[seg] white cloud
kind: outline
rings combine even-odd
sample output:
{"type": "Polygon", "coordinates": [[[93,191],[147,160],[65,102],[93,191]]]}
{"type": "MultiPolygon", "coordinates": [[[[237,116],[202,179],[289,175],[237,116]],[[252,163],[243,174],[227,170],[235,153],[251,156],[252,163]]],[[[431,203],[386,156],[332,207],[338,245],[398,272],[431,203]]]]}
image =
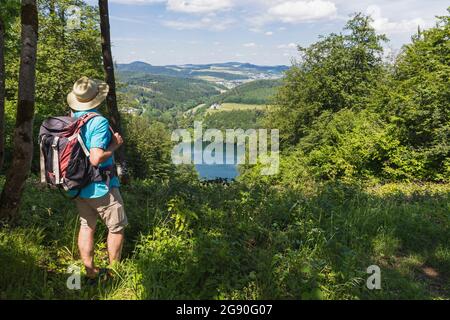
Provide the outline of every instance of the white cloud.
{"type": "Polygon", "coordinates": [[[395,34],[396,33],[412,33],[417,31],[418,26],[425,28],[430,26],[432,24],[419,17],[411,19],[405,19],[398,21],[392,21],[387,18],[382,16],[382,13],[380,7],[375,5],[372,5],[367,8],[366,13],[370,15],[373,19],[372,25],[378,32],[385,33],[395,34]]]}
{"type": "Polygon", "coordinates": [[[275,32],[269,31],[264,34],[267,36],[272,36],[274,33],[275,32]]]}
{"type": "Polygon", "coordinates": [[[127,5],[151,5],[159,3],[165,3],[168,10],[173,11],[187,13],[203,13],[220,11],[232,8],[235,0],[111,0],[111,2],[127,5]]]}
{"type": "MultiPolygon", "coordinates": [[[[326,0],[276,0],[262,0],[264,9],[260,14],[249,16],[246,19],[249,24],[255,29],[262,29],[264,25],[275,22],[292,23],[311,22],[328,18],[329,19],[337,17],[337,9],[334,2],[326,0]]],[[[284,27],[279,27],[280,32],[287,29],[284,27]]]]}
{"type": "Polygon", "coordinates": [[[110,19],[112,20],[124,22],[130,23],[141,24],[146,24],[146,22],[140,20],[134,19],[129,18],[121,17],[110,15],[110,19]]]}
{"type": "Polygon", "coordinates": [[[277,46],[278,49],[296,49],[297,47],[298,46],[294,43],[291,43],[287,44],[282,44],[277,46]]]}
{"type": "Polygon", "coordinates": [[[253,48],[257,46],[256,43],[252,42],[248,43],[243,44],[244,47],[249,48],[253,48]]]}
{"type": "Polygon", "coordinates": [[[162,25],[178,30],[185,30],[204,29],[208,30],[221,31],[225,30],[235,22],[231,19],[223,19],[217,20],[210,17],[205,17],[198,20],[174,20],[164,21],[162,25]]]}
{"type": "Polygon", "coordinates": [[[260,33],[263,31],[259,28],[250,28],[249,31],[255,33],[260,33]]]}
{"type": "Polygon", "coordinates": [[[294,23],[305,22],[336,17],[337,9],[334,3],[330,1],[316,0],[312,0],[310,1],[288,1],[277,4],[268,9],[268,14],[274,19],[287,23],[294,23]]]}
{"type": "Polygon", "coordinates": [[[189,13],[202,13],[219,11],[229,9],[235,4],[230,0],[167,0],[167,8],[172,11],[182,12],[189,13]]]}
{"type": "Polygon", "coordinates": [[[249,30],[253,32],[260,33],[261,33],[264,25],[274,20],[275,19],[268,14],[266,13],[263,14],[261,14],[253,16],[247,17],[247,23],[251,26],[252,26],[249,30]]]}

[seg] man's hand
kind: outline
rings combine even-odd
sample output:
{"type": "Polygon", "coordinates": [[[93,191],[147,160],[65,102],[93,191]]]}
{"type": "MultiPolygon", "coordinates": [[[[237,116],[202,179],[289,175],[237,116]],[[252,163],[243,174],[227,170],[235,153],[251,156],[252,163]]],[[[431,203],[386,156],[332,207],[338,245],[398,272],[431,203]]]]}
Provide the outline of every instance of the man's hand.
{"type": "Polygon", "coordinates": [[[112,151],[115,151],[120,148],[120,146],[124,143],[123,139],[119,133],[114,133],[114,135],[112,137],[109,149],[112,151]]]}

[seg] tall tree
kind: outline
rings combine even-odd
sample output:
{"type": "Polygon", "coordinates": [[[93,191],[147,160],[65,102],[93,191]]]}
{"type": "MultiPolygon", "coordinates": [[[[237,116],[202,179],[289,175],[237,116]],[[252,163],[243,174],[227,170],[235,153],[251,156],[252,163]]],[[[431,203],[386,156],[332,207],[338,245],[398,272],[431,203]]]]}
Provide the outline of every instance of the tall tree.
{"type": "Polygon", "coordinates": [[[66,96],[73,84],[80,76],[85,75],[94,78],[102,78],[104,74],[102,58],[99,16],[97,7],[90,6],[81,1],[65,0],[39,0],[38,5],[40,30],[39,39],[37,71],[36,96],[36,115],[44,117],[67,113],[66,96]],[[73,6],[76,2],[77,14],[73,14],[73,6]],[[77,15],[81,19],[77,25],[77,15]]]}
{"type": "Polygon", "coordinates": [[[287,73],[282,88],[278,91],[277,100],[278,108],[274,109],[269,118],[268,124],[280,129],[283,144],[292,146],[296,144],[311,132],[310,128],[319,117],[328,113],[334,113],[347,108],[357,110],[363,109],[371,100],[371,94],[380,84],[380,80],[385,71],[382,58],[383,50],[383,43],[387,40],[385,36],[377,34],[375,30],[371,25],[371,18],[357,13],[346,24],[343,31],[339,34],[333,33],[306,48],[299,47],[300,58],[287,73]]]}
{"type": "Polygon", "coordinates": [[[405,45],[396,62],[394,76],[390,92],[391,98],[387,106],[381,105],[384,109],[380,108],[394,124],[395,134],[403,145],[403,150],[399,151],[393,166],[401,177],[446,181],[450,181],[450,43],[449,39],[450,31],[450,6],[447,15],[439,17],[435,27],[419,32],[412,39],[412,43],[405,45]]]}
{"type": "Polygon", "coordinates": [[[18,7],[15,1],[7,0],[3,0],[0,4],[0,171],[2,168],[4,163],[5,147],[5,113],[6,75],[5,57],[6,51],[5,46],[7,26],[11,24],[12,20],[15,19],[18,12],[18,7]]]}
{"type": "Polygon", "coordinates": [[[1,14],[0,17],[0,170],[2,169],[4,161],[5,141],[5,61],[4,57],[5,51],[4,49],[5,45],[5,25],[3,21],[1,14]]]}
{"type": "MultiPolygon", "coordinates": [[[[106,80],[110,89],[107,99],[107,104],[111,125],[115,132],[122,134],[122,130],[120,118],[120,114],[118,110],[114,69],[114,64],[112,56],[110,30],[108,0],[99,0],[100,22],[102,41],[103,62],[106,80]]],[[[127,177],[126,171],[125,152],[123,145],[117,152],[116,157],[118,172],[119,176],[123,182],[126,181],[127,177]]]]}
{"type": "Polygon", "coordinates": [[[35,98],[35,85],[37,46],[38,34],[38,16],[36,0],[22,0],[21,5],[21,52],[19,76],[19,81],[18,102],[16,116],[16,122],[14,136],[13,159],[7,177],[5,185],[0,197],[0,219],[15,220],[18,216],[20,202],[26,179],[30,171],[33,151],[33,138],[32,133],[34,116],[35,98]]]}

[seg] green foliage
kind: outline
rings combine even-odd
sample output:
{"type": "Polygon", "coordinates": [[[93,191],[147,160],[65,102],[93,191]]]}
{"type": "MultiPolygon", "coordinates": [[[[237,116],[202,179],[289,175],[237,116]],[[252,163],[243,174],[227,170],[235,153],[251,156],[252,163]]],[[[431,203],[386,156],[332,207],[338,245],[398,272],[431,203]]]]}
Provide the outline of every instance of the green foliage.
{"type": "Polygon", "coordinates": [[[369,24],[370,19],[357,14],[346,25],[344,34],[332,34],[307,48],[301,48],[301,61],[289,71],[277,98],[277,106],[267,119],[266,124],[280,129],[283,146],[288,150],[296,149],[296,153],[287,155],[289,163],[298,162],[302,169],[297,174],[304,176],[312,175],[316,179],[340,179],[404,180],[408,181],[421,180],[448,181],[450,157],[449,136],[450,111],[449,74],[449,17],[440,17],[436,27],[422,32],[413,38],[413,42],[405,47],[393,67],[387,67],[381,58],[382,52],[381,43],[385,38],[376,34],[369,24]]]}
{"type": "Polygon", "coordinates": [[[171,150],[172,144],[169,133],[165,125],[155,121],[151,121],[146,118],[133,116],[123,117],[124,125],[124,130],[127,141],[127,159],[132,176],[138,178],[150,178],[163,180],[169,178],[173,170],[173,166],[171,162],[171,150]]]}
{"type": "Polygon", "coordinates": [[[413,37],[412,43],[404,47],[396,62],[392,83],[391,98],[385,112],[392,124],[397,128],[391,133],[399,138],[406,158],[410,159],[411,165],[398,164],[396,171],[410,170],[412,164],[420,169],[412,175],[403,175],[409,178],[437,180],[446,180],[450,178],[449,166],[450,146],[450,53],[449,40],[450,28],[450,15],[439,18],[436,27],[421,32],[413,37]]]}
{"type": "MultiPolygon", "coordinates": [[[[68,111],[66,97],[75,81],[84,75],[95,78],[103,78],[101,52],[100,33],[98,23],[98,14],[97,9],[79,0],[59,0],[55,1],[45,0],[39,0],[39,37],[37,63],[36,108],[39,115],[43,116],[61,114],[68,111]],[[68,8],[75,5],[79,8],[82,18],[80,28],[72,29],[67,27],[68,8]]],[[[6,53],[7,57],[7,97],[10,102],[11,107],[15,107],[17,99],[17,81],[20,52],[20,26],[18,15],[14,20],[7,43],[6,53]]],[[[10,107],[6,112],[15,113],[10,107]]]]}
{"type": "Polygon", "coordinates": [[[355,111],[344,109],[335,113],[325,112],[317,119],[311,128],[311,132],[307,137],[303,138],[297,147],[303,152],[303,162],[307,169],[318,179],[372,179],[376,177],[389,177],[391,173],[388,168],[384,166],[396,151],[399,141],[389,134],[385,124],[378,115],[369,111],[355,111]]]}
{"type": "MultiPolygon", "coordinates": [[[[3,0],[0,4],[0,18],[4,24],[6,30],[8,30],[10,25],[14,22],[14,20],[18,17],[20,9],[20,1],[18,0],[3,0]]],[[[8,31],[7,34],[8,36],[8,31]]]]}
{"type": "MultiPolygon", "coordinates": [[[[96,8],[88,5],[83,1],[77,0],[39,0],[39,34],[36,69],[36,114],[34,124],[34,136],[37,137],[39,127],[45,117],[66,114],[69,110],[66,102],[66,98],[72,87],[74,82],[83,75],[99,79],[103,79],[101,48],[101,40],[98,22],[98,12],[96,8]],[[81,19],[80,28],[72,29],[67,27],[67,21],[69,14],[68,9],[71,5],[75,5],[80,9],[81,19]]],[[[20,16],[13,11],[9,11],[8,15],[10,22],[6,40],[6,107],[6,171],[11,154],[12,136],[14,126],[17,102],[18,79],[20,50],[20,16]]],[[[35,147],[33,170],[38,171],[38,148],[35,147]]]]}
{"type": "Polygon", "coordinates": [[[36,100],[38,113],[43,116],[59,114],[63,114],[68,111],[66,98],[72,87],[74,82],[82,76],[86,76],[97,79],[103,79],[100,30],[99,29],[99,16],[97,8],[87,5],[84,1],[76,0],[61,0],[55,1],[41,0],[39,10],[40,14],[39,19],[40,26],[37,65],[37,89],[36,100]],[[79,8],[81,20],[79,28],[72,29],[68,27],[69,7],[75,5],[79,8]]]}
{"type": "Polygon", "coordinates": [[[215,113],[207,114],[204,118],[204,124],[206,128],[212,128],[220,130],[233,129],[242,129],[244,130],[258,128],[262,127],[261,120],[265,114],[263,111],[253,110],[232,110],[234,111],[213,112],[215,113]]]}
{"type": "Polygon", "coordinates": [[[377,35],[370,25],[370,18],[357,13],[346,25],[344,34],[332,34],[306,48],[300,48],[301,59],[287,72],[283,87],[280,89],[277,100],[277,108],[268,121],[273,126],[279,128],[283,139],[286,143],[294,144],[310,132],[310,127],[314,122],[316,118],[326,111],[336,112],[345,108],[357,110],[362,109],[370,100],[371,94],[376,88],[383,74],[382,51],[382,43],[386,37],[377,35]]]}

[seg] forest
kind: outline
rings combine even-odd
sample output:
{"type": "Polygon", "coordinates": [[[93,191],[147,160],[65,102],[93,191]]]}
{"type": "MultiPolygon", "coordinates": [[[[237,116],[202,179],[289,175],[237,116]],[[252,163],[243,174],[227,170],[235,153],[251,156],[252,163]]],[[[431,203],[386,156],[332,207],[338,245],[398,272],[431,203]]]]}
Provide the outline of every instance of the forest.
{"type": "MultiPolygon", "coordinates": [[[[119,115],[113,111],[129,107],[126,85],[118,77],[117,108],[111,108],[110,103],[102,109],[122,132],[126,142],[123,156],[129,165],[130,182],[121,187],[130,224],[127,228],[123,262],[113,266],[113,279],[95,286],[82,286],[81,290],[69,290],[66,286],[68,266],[82,266],[77,247],[76,236],[79,226],[75,205],[60,194],[40,183],[37,132],[44,118],[69,112],[65,99],[73,83],[82,75],[100,79],[111,76],[104,67],[105,45],[102,41],[99,8],[78,0],[9,0],[0,3],[0,218],[0,299],[299,299],[303,300],[362,299],[450,299],[450,8],[435,19],[434,26],[411,35],[411,41],[393,58],[384,51],[388,38],[372,29],[370,16],[359,13],[350,16],[342,31],[323,36],[307,48],[299,46],[297,57],[272,95],[270,112],[259,114],[234,114],[235,121],[280,130],[281,149],[279,174],[261,177],[259,165],[242,165],[237,180],[228,184],[204,183],[191,165],[175,166],[171,162],[172,129],[189,127],[195,119],[177,111],[164,116],[119,115]],[[382,290],[369,290],[366,285],[367,267],[378,265],[382,273],[382,290]],[[74,5],[80,8],[82,20],[78,28],[67,28],[69,9],[74,5]],[[26,36],[36,43],[35,68],[22,66],[24,58],[33,57],[32,45],[22,45],[26,36]],[[14,190],[17,197],[13,202],[5,190],[14,190]]],[[[105,240],[107,229],[100,224],[95,243],[96,263],[100,266],[108,266],[105,240]]],[[[132,103],[138,109],[145,98],[148,104],[157,103],[153,94],[132,103]]],[[[243,99],[265,96],[258,89],[243,95],[243,99]]],[[[219,119],[212,126],[219,126],[230,119],[219,119]]],[[[201,82],[190,84],[203,90],[201,82]]]]}
{"type": "Polygon", "coordinates": [[[200,104],[212,96],[218,95],[220,89],[226,89],[223,87],[214,85],[199,79],[193,79],[156,75],[121,72],[119,75],[119,79],[123,84],[121,91],[129,101],[137,100],[137,105],[148,112],[150,116],[153,115],[160,115],[167,111],[174,116],[179,112],[183,112],[200,104]]]}

